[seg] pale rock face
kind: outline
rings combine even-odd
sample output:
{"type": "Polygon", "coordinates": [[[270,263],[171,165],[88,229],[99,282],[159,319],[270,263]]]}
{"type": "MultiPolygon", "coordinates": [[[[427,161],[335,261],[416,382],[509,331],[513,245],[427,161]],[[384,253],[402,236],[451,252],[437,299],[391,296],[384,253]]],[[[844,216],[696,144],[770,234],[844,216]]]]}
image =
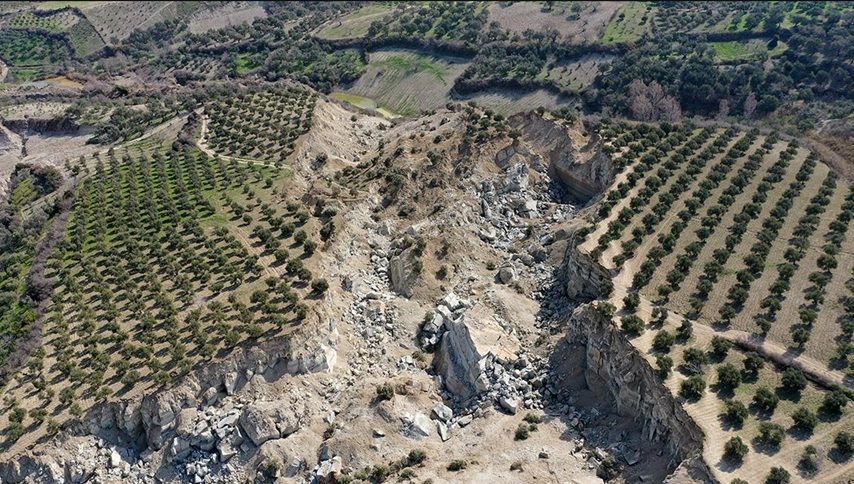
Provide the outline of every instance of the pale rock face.
{"type": "Polygon", "coordinates": [[[239,419],[240,425],[249,439],[258,447],[268,440],[285,437],[299,429],[299,420],[297,415],[291,410],[283,408],[281,402],[257,402],[244,409],[239,419]]]}
{"type": "Polygon", "coordinates": [[[405,428],[404,431],[405,435],[416,440],[423,440],[433,435],[436,431],[436,425],[431,419],[422,413],[419,412],[414,415],[407,415],[404,419],[405,428]]]}

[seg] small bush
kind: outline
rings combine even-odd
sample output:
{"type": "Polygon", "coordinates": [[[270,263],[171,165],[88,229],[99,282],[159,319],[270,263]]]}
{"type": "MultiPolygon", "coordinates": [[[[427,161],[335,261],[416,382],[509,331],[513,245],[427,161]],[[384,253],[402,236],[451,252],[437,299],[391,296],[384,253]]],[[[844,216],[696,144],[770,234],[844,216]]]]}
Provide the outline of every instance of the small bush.
{"type": "Polygon", "coordinates": [[[457,459],[450,462],[447,468],[448,471],[455,472],[460,471],[465,469],[468,465],[466,461],[457,459]]]}
{"type": "Polygon", "coordinates": [[[378,401],[384,401],[391,400],[394,396],[394,389],[390,384],[386,383],[377,386],[376,391],[376,397],[378,401]]]}
{"type": "Polygon", "coordinates": [[[785,436],[785,431],[781,425],[768,422],[761,422],[759,428],[759,436],[757,437],[759,441],[767,445],[775,446],[779,446],[782,442],[785,436]]]}
{"type": "Polygon", "coordinates": [[[805,432],[812,432],[818,423],[818,419],[816,415],[808,409],[804,407],[800,407],[791,415],[794,422],[794,427],[805,432]]]}
{"type": "Polygon", "coordinates": [[[759,388],[754,395],[752,402],[760,409],[765,412],[773,412],[779,402],[779,397],[767,388],[759,388]]]}
{"type": "Polygon", "coordinates": [[[624,332],[631,336],[638,336],[644,331],[645,325],[644,321],[639,317],[635,315],[629,315],[621,318],[621,326],[624,332]]]}
{"type": "Polygon", "coordinates": [[[530,431],[528,426],[524,424],[519,424],[515,432],[514,437],[515,440],[524,440],[528,439],[530,435],[530,431]]]}
{"type": "Polygon", "coordinates": [[[531,424],[538,424],[542,423],[542,416],[533,414],[534,413],[527,413],[524,418],[523,420],[528,423],[531,424]]]}
{"type": "Polygon", "coordinates": [[[666,330],[661,330],[655,335],[653,342],[653,348],[657,351],[663,353],[668,353],[675,342],[675,336],[666,330]]]}
{"type": "Polygon", "coordinates": [[[854,435],[850,434],[846,432],[842,431],[842,432],[837,433],[834,439],[834,443],[839,451],[843,454],[851,454],[854,450],[854,435]]]}
{"type": "Polygon", "coordinates": [[[780,467],[772,467],[769,473],[766,477],[765,484],[788,484],[790,481],[790,473],[786,470],[780,467]]]}

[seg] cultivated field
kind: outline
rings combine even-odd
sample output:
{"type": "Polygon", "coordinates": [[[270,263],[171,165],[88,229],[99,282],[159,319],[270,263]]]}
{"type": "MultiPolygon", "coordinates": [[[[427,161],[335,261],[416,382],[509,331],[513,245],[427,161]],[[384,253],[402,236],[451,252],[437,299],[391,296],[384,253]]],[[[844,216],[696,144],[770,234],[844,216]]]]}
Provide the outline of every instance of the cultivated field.
{"type": "Polygon", "coordinates": [[[845,408],[850,394],[849,370],[854,330],[854,308],[851,281],[854,276],[854,235],[846,230],[854,213],[854,191],[812,153],[775,135],[687,126],[665,132],[658,128],[617,125],[604,128],[620,172],[613,188],[595,208],[597,222],[581,248],[617,272],[609,301],[620,325],[707,434],[705,458],[722,483],[737,478],[760,484],[773,466],[785,468],[797,483],[812,478],[831,483],[854,473],[854,460],[839,433],[853,430],[854,416],[845,408]],[[736,435],[744,441],[746,455],[737,458],[734,443],[724,446],[736,435]]]}
{"type": "Polygon", "coordinates": [[[310,128],[312,112],[317,98],[306,90],[294,88],[283,88],[231,97],[205,106],[208,133],[206,141],[216,152],[235,157],[265,161],[280,164],[293,152],[297,137],[310,128]]]}
{"type": "Polygon", "coordinates": [[[329,22],[320,29],[317,35],[322,38],[332,39],[356,37],[362,36],[366,34],[372,22],[382,20],[393,9],[393,5],[378,2],[362,8],[343,17],[329,22]]]}
{"type": "Polygon", "coordinates": [[[607,25],[602,36],[602,42],[606,44],[611,43],[633,41],[640,39],[644,34],[650,32],[652,23],[655,16],[655,9],[647,3],[635,2],[630,2],[624,6],[615,14],[607,25]]]}
{"type": "MultiPolygon", "coordinates": [[[[289,171],[273,166],[212,158],[187,145],[173,145],[174,136],[162,141],[152,137],[70,162],[67,168],[81,177],[65,233],[47,262],[45,276],[54,282],[53,296],[44,321],[43,341],[26,366],[5,389],[0,426],[4,427],[5,446],[29,444],[58,430],[64,421],[78,417],[96,402],[131,395],[165,385],[203,361],[222,357],[243,343],[285,335],[307,317],[310,307],[327,289],[326,281],[314,276],[316,247],[333,234],[335,211],[324,207],[323,199],[310,207],[288,197],[289,171]]],[[[16,192],[22,203],[33,198],[31,187],[24,186],[16,192]]],[[[33,309],[24,309],[21,317],[35,318],[33,309]]],[[[279,116],[284,112],[271,107],[270,112],[279,116]]]]}
{"type": "Polygon", "coordinates": [[[345,92],[375,100],[378,106],[386,108],[392,112],[405,116],[416,116],[420,111],[443,107],[450,99],[450,92],[456,79],[468,65],[464,60],[445,57],[432,56],[405,50],[383,49],[369,54],[369,62],[366,72],[345,92]]]}
{"type": "Polygon", "coordinates": [[[498,21],[502,28],[521,34],[528,29],[540,32],[551,30],[557,31],[566,38],[587,39],[592,40],[600,38],[611,19],[618,10],[622,8],[625,2],[608,2],[583,1],[579,2],[553,2],[551,9],[542,2],[494,2],[488,7],[489,21],[498,21]]]}
{"type": "Polygon", "coordinates": [[[140,1],[139,2],[125,3],[105,2],[87,6],[84,11],[87,18],[104,41],[113,44],[128,37],[135,30],[151,27],[158,22],[178,17],[183,8],[179,3],[191,4],[196,2],[170,2],[140,1]]]}
{"type": "Polygon", "coordinates": [[[613,57],[605,54],[589,54],[575,60],[555,63],[552,68],[548,70],[548,74],[546,78],[558,81],[561,86],[568,89],[581,90],[591,85],[599,73],[599,69],[604,65],[610,63],[613,57]]]}

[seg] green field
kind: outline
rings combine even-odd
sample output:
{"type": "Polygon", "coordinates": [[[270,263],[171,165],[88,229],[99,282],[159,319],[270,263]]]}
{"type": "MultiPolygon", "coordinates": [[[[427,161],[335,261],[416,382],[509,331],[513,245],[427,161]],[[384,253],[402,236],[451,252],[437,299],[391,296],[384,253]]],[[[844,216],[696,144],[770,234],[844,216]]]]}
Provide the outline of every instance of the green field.
{"type": "Polygon", "coordinates": [[[602,39],[604,44],[639,40],[648,31],[652,21],[652,14],[645,3],[635,2],[631,2],[626,5],[608,25],[602,39]]]}
{"type": "Polygon", "coordinates": [[[769,50],[767,41],[760,39],[756,39],[747,41],[712,42],[711,44],[716,53],[716,58],[723,60],[746,60],[758,58],[765,54],[771,57],[779,55],[788,48],[783,42],[777,42],[773,49],[769,50]]]}
{"type": "Polygon", "coordinates": [[[70,41],[78,57],[84,57],[99,50],[105,46],[97,32],[88,20],[84,19],[71,27],[68,31],[70,41]]]}
{"type": "Polygon", "coordinates": [[[408,117],[417,115],[420,111],[433,109],[443,106],[450,100],[450,91],[456,78],[464,71],[468,63],[463,60],[423,54],[401,49],[384,49],[370,54],[368,66],[361,78],[346,89],[347,94],[371,100],[377,105],[368,107],[349,100],[352,104],[368,109],[384,108],[389,112],[408,117]]]}

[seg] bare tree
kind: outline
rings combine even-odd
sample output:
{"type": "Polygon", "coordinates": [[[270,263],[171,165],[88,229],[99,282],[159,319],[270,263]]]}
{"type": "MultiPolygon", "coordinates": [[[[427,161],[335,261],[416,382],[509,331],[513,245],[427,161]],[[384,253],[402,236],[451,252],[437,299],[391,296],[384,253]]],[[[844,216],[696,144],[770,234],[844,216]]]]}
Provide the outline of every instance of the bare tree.
{"type": "Polygon", "coordinates": [[[655,107],[647,96],[639,96],[633,98],[630,105],[633,117],[641,121],[649,122],[655,118],[656,111],[655,107]]]}
{"type": "Polygon", "coordinates": [[[758,103],[755,94],[752,92],[748,94],[748,95],[744,103],[744,114],[745,118],[750,119],[752,118],[758,103]]]}
{"type": "Polygon", "coordinates": [[[717,119],[725,119],[729,114],[729,103],[727,99],[721,99],[719,103],[719,110],[717,115],[717,119]]]}
{"type": "Polygon", "coordinates": [[[678,122],[682,119],[681,107],[678,101],[673,96],[666,96],[661,102],[659,108],[660,110],[659,119],[670,122],[678,122]]]}
{"type": "Polygon", "coordinates": [[[653,80],[648,86],[642,80],[634,79],[629,87],[629,106],[634,118],[646,122],[657,120],[663,120],[673,122],[681,120],[681,108],[678,101],[673,97],[666,94],[660,84],[653,80]]]}

